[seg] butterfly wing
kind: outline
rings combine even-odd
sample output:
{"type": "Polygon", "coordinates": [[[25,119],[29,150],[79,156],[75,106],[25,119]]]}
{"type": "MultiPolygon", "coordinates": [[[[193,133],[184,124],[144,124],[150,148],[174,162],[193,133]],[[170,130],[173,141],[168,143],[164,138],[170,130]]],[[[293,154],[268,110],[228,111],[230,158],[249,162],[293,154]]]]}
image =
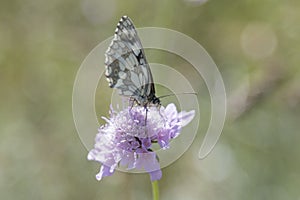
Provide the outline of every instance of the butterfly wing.
{"type": "Polygon", "coordinates": [[[105,62],[106,68],[105,74],[109,83],[109,87],[118,89],[120,94],[125,96],[129,96],[133,98],[143,105],[147,102],[149,96],[155,96],[155,90],[152,75],[147,61],[145,55],[143,48],[134,26],[132,22],[129,17],[123,16],[119,22],[115,31],[114,37],[110,45],[105,54],[106,58],[105,62]]]}

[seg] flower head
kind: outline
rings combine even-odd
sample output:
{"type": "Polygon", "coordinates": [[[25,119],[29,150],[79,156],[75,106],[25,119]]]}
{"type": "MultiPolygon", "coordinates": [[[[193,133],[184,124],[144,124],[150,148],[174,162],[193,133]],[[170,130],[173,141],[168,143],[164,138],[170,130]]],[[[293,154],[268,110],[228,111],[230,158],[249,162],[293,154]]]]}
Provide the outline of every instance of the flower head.
{"type": "Polygon", "coordinates": [[[119,112],[114,111],[111,107],[109,119],[102,117],[107,123],[99,128],[98,133],[96,136],[94,148],[89,152],[88,157],[89,160],[94,160],[102,164],[100,171],[96,176],[99,181],[103,177],[112,175],[118,165],[126,166],[129,169],[146,170],[150,175],[151,181],[158,180],[162,177],[162,174],[157,156],[153,149],[153,144],[157,142],[162,149],[169,148],[170,141],[178,136],[182,127],[188,124],[193,118],[195,114],[195,111],[185,112],[185,111],[178,113],[174,104],[170,104],[165,108],[150,107],[146,108],[138,106],[127,108],[119,112]]]}

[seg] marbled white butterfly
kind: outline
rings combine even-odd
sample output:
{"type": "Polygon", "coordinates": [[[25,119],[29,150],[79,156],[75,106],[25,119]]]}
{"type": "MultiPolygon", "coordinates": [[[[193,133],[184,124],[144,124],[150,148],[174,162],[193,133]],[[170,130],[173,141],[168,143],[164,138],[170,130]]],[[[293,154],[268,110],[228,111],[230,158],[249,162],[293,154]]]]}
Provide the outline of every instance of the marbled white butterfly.
{"type": "Polygon", "coordinates": [[[115,31],[114,37],[112,41],[105,54],[106,59],[105,61],[106,69],[105,74],[110,87],[118,89],[120,95],[131,97],[131,99],[139,105],[147,108],[148,105],[160,105],[160,101],[158,97],[155,96],[155,89],[152,74],[148,62],[147,62],[143,48],[132,21],[129,17],[123,16],[120,20],[115,31]]]}

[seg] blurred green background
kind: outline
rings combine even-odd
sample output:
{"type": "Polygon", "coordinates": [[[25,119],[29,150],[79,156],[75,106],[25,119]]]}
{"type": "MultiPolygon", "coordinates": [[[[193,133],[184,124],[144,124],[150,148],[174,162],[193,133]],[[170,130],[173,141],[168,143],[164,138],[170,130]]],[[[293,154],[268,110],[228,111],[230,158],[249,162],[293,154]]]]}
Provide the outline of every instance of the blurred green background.
{"type": "MultiPolygon", "coordinates": [[[[137,27],[157,26],[173,29],[189,35],[203,46],[215,61],[224,79],[228,100],[228,116],[223,133],[218,144],[209,157],[203,160],[197,160],[198,150],[205,133],[209,117],[209,96],[203,83],[196,91],[200,94],[202,123],[198,136],[188,151],[172,165],[163,169],[163,178],[160,182],[161,199],[215,199],[229,200],[240,199],[300,199],[300,193],[300,133],[300,73],[299,68],[300,36],[300,1],[256,0],[233,1],[199,0],[124,1],[120,0],[109,0],[105,1],[89,0],[41,1],[1,0],[0,13],[0,86],[1,90],[0,135],[0,199],[43,199],[47,200],[68,199],[151,199],[151,191],[149,178],[147,174],[130,175],[119,172],[99,182],[94,177],[100,165],[86,160],[87,151],[81,143],[74,126],[72,115],[72,87],[79,66],[88,53],[100,42],[112,35],[120,17],[125,14],[131,17],[137,27]]],[[[149,62],[160,62],[182,70],[187,63],[166,53],[160,56],[154,56],[161,52],[149,52],[149,62]]],[[[100,103],[96,111],[104,114],[108,112],[108,108],[100,103]]],[[[106,101],[104,97],[99,97],[99,102],[106,101]]]]}

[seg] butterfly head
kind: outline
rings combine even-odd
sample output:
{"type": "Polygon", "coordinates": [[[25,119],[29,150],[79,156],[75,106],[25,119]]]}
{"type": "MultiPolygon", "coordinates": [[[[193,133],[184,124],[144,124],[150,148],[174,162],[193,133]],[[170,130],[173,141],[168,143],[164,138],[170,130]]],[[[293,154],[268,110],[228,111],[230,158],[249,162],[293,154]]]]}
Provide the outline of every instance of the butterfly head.
{"type": "Polygon", "coordinates": [[[154,95],[156,94],[152,94],[148,96],[140,96],[137,98],[133,98],[133,99],[137,104],[137,105],[145,107],[145,108],[152,105],[153,106],[160,106],[161,104],[161,102],[159,98],[154,95]]]}
{"type": "Polygon", "coordinates": [[[160,105],[161,103],[159,98],[155,96],[154,96],[151,101],[152,104],[156,105],[160,105]]]}
{"type": "Polygon", "coordinates": [[[153,94],[152,92],[148,97],[146,101],[147,102],[144,102],[143,106],[145,107],[150,104],[150,105],[154,105],[159,106],[161,105],[161,102],[159,98],[155,96],[154,92],[153,94]]]}

